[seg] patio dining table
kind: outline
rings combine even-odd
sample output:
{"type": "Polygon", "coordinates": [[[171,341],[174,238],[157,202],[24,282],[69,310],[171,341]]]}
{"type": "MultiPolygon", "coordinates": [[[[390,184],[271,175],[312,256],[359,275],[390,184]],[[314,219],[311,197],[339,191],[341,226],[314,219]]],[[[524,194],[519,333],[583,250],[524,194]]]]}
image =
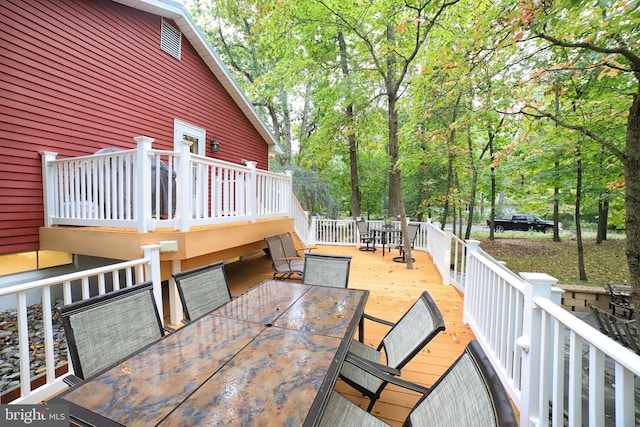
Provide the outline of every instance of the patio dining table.
{"type": "Polygon", "coordinates": [[[364,309],[370,291],[364,290],[302,285],[298,283],[269,280],[257,285],[228,303],[128,358],[66,391],[50,403],[68,404],[72,424],[97,426],[136,425],[164,426],[241,425],[313,426],[318,424],[364,309]]]}
{"type": "MultiPolygon", "coordinates": [[[[373,229],[374,237],[374,249],[377,241],[382,245],[382,254],[384,258],[385,252],[385,248],[387,244],[391,244],[394,240],[391,238],[396,238],[401,235],[401,230],[394,228],[383,228],[379,229],[373,229]]],[[[389,246],[388,253],[391,249],[389,246]]]]}

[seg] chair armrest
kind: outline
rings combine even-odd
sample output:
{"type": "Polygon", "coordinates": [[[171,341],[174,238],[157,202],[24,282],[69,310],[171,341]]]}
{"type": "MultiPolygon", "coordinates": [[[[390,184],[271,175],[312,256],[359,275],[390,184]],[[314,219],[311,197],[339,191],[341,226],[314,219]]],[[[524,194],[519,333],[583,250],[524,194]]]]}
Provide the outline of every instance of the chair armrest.
{"type": "Polygon", "coordinates": [[[70,386],[71,387],[75,386],[79,384],[83,381],[82,379],[72,374],[69,374],[69,375],[63,378],[63,382],[70,386]]]}
{"type": "Polygon", "coordinates": [[[372,363],[361,358],[352,353],[347,353],[345,360],[345,362],[350,363],[368,373],[377,377],[382,380],[395,385],[426,395],[430,393],[431,389],[419,385],[402,379],[377,369],[372,363]]]}
{"type": "Polygon", "coordinates": [[[357,366],[359,366],[352,360],[356,360],[360,363],[366,363],[379,370],[387,373],[394,376],[398,376],[401,374],[401,370],[396,368],[391,367],[374,361],[366,359],[352,352],[348,352],[347,358],[351,359],[349,362],[357,366]]]}
{"type": "Polygon", "coordinates": [[[392,327],[396,324],[395,323],[364,313],[363,314],[360,320],[359,327],[359,341],[363,343],[364,343],[364,320],[366,319],[377,323],[386,325],[387,326],[392,327]]]}
{"type": "Polygon", "coordinates": [[[376,317],[365,313],[363,313],[363,318],[382,324],[392,327],[396,324],[395,323],[379,318],[376,317]]]}

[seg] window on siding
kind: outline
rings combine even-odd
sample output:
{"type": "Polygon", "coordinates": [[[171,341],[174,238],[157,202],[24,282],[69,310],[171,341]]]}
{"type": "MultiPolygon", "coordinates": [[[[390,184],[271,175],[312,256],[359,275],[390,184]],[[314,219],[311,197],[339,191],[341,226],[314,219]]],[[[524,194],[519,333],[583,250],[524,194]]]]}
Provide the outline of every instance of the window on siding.
{"type": "Polygon", "coordinates": [[[179,60],[181,59],[181,32],[175,28],[167,22],[163,18],[161,28],[161,49],[169,54],[179,60]]]}

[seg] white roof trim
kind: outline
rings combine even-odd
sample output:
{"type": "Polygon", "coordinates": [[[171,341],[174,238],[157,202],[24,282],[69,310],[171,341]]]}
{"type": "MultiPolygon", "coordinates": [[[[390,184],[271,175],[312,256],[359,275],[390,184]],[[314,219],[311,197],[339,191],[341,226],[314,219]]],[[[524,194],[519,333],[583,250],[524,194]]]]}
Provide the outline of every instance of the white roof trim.
{"type": "Polygon", "coordinates": [[[194,22],[183,4],[170,0],[112,0],[128,6],[173,20],[204,61],[245,115],[269,145],[269,152],[284,153],[268,127],[259,116],[251,103],[232,77],[229,72],[194,22]]]}

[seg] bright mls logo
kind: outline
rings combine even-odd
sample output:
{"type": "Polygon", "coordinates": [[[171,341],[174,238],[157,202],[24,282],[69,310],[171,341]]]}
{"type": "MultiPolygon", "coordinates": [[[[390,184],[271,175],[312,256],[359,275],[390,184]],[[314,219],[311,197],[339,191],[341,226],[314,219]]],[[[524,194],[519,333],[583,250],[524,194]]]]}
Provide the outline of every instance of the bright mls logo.
{"type": "Polygon", "coordinates": [[[68,427],[69,418],[68,414],[69,410],[68,405],[62,405],[58,404],[48,405],[39,404],[37,405],[0,405],[0,424],[4,427],[24,426],[61,427],[68,427]]]}

